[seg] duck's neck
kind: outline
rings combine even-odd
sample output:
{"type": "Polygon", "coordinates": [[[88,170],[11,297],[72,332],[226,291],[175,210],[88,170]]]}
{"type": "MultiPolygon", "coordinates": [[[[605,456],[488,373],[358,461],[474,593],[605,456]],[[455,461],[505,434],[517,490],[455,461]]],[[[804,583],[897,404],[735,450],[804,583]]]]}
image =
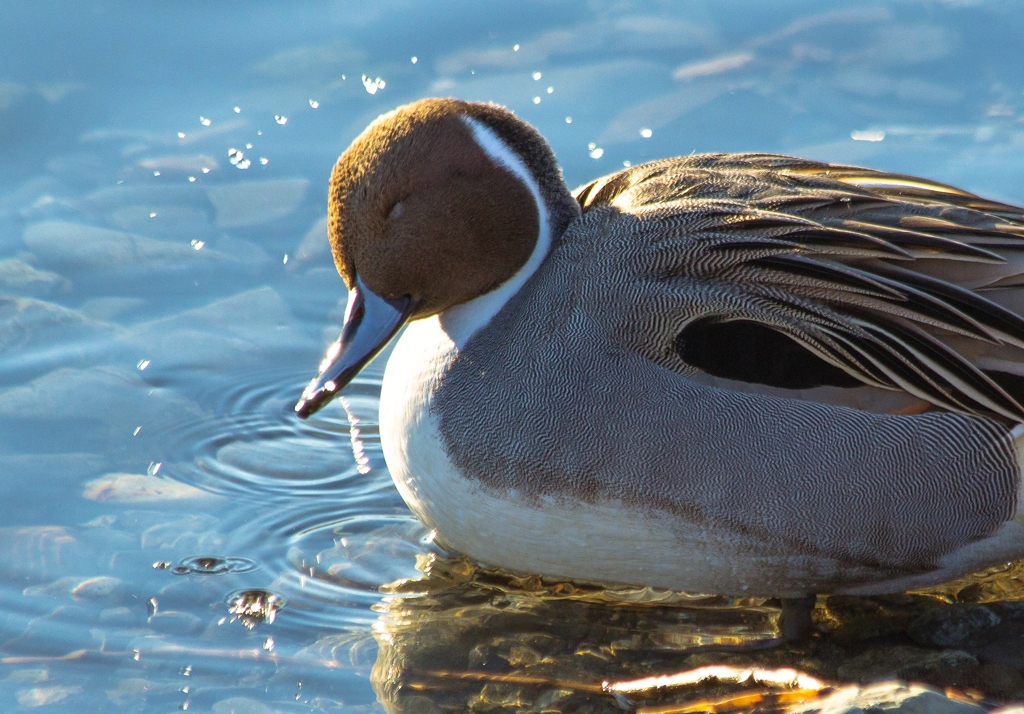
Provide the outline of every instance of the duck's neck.
{"type": "Polygon", "coordinates": [[[514,174],[530,190],[537,212],[539,230],[534,247],[526,263],[506,281],[493,290],[469,301],[444,310],[437,318],[440,327],[450,338],[457,349],[461,349],[474,333],[486,325],[519,290],[536,271],[550,250],[552,240],[550,215],[541,195],[538,183],[521,158],[505,144],[495,132],[480,122],[468,117],[463,117],[479,146],[496,163],[514,174]]]}

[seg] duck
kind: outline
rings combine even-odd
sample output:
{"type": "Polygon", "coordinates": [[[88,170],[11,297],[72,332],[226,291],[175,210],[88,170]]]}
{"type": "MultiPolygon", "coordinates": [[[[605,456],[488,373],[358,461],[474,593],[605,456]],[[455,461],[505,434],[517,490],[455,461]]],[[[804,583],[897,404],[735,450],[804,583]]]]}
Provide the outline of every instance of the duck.
{"type": "Polygon", "coordinates": [[[877,594],[927,587],[1024,556],[1024,210],[924,178],[766,153],[698,153],[631,166],[569,191],[552,149],[537,130],[501,105],[431,97],[402,106],[374,120],[339,157],[330,178],[328,227],[334,262],[349,292],[342,330],[294,409],[304,419],[325,406],[400,332],[384,370],[380,399],[380,437],[386,464],[405,503],[442,546],[484,564],[544,576],[732,596],[761,596],[796,601],[824,593],[877,594]]]}

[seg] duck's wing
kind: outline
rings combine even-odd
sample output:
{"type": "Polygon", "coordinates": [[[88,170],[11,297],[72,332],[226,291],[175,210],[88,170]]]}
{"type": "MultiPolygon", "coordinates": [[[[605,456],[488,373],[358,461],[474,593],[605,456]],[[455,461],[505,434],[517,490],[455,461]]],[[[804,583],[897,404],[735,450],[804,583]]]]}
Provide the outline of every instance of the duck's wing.
{"type": "MultiPolygon", "coordinates": [[[[1006,364],[1024,363],[1024,318],[1003,303],[1024,291],[1024,211],[949,186],[913,177],[770,154],[697,155],[646,164],[585,185],[575,195],[585,213],[603,209],[630,217],[636,280],[657,283],[657,312],[676,310],[683,320],[661,321],[675,331],[673,356],[701,368],[700,359],[729,361],[750,337],[802,370],[814,362],[834,372],[824,383],[850,387],[846,382],[904,391],[943,409],[1015,422],[1024,421],[1020,378],[979,367],[980,346],[1006,364]],[[716,339],[720,342],[718,354],[705,354],[716,339]],[[810,358],[806,365],[789,348],[810,358]]],[[[664,335],[653,336],[662,346],[648,345],[651,356],[663,352],[664,335]]],[[[773,355],[757,355],[752,359],[771,360],[773,355]]]]}

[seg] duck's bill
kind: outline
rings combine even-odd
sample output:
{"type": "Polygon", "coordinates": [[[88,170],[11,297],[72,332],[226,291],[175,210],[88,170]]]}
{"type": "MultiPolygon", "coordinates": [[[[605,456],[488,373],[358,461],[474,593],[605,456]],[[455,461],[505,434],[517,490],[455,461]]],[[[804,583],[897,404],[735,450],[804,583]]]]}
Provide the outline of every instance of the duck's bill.
{"type": "Polygon", "coordinates": [[[382,298],[371,291],[357,278],[355,287],[350,291],[343,328],[340,337],[328,350],[320,366],[319,375],[309,383],[295,407],[297,414],[303,418],[310,416],[331,401],[391,339],[408,319],[417,303],[410,296],[391,300],[382,298]]]}

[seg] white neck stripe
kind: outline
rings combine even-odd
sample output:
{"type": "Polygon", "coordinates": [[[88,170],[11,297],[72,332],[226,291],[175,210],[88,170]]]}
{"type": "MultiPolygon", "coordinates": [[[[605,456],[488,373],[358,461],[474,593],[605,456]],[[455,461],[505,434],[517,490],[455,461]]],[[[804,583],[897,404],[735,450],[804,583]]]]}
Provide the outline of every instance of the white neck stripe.
{"type": "Polygon", "coordinates": [[[447,309],[439,315],[441,326],[460,350],[477,330],[486,325],[519,290],[538,268],[548,254],[551,244],[551,231],[548,210],[541,196],[538,183],[519,156],[506,145],[494,131],[477,120],[462,115],[463,120],[472,131],[474,139],[484,152],[499,165],[513,173],[527,188],[533,197],[537,209],[539,228],[536,244],[527,261],[513,276],[492,291],[467,302],[447,309]]]}

